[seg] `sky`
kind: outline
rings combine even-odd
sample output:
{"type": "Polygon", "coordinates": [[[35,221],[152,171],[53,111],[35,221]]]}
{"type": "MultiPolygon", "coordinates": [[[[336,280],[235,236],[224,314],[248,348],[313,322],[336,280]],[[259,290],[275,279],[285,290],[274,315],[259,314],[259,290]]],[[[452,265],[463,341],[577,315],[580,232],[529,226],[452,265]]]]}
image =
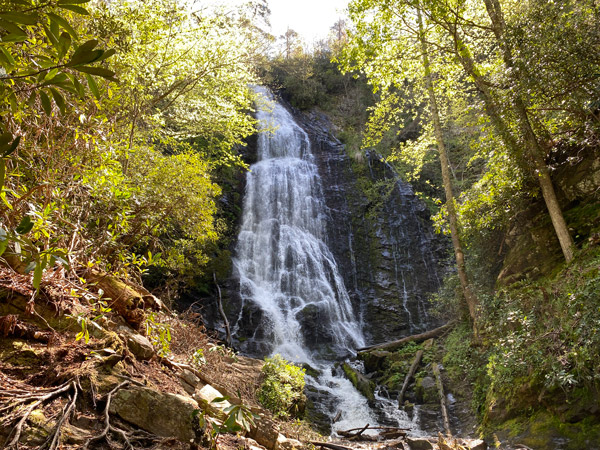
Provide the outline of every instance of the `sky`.
{"type": "Polygon", "coordinates": [[[269,6],[271,10],[271,18],[272,34],[278,37],[286,32],[288,27],[299,33],[308,45],[328,36],[330,27],[340,18],[344,16],[343,10],[345,9],[349,1],[347,0],[268,0],[269,6]]]}

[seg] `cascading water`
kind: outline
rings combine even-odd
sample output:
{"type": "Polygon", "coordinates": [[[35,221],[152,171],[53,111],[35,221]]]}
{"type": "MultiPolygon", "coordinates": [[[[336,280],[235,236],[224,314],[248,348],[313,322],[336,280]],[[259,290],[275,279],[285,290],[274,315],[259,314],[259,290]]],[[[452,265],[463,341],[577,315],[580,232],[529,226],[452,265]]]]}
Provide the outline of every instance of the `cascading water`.
{"type": "MultiPolygon", "coordinates": [[[[247,340],[249,352],[279,354],[291,361],[308,364],[321,374],[317,377],[306,377],[322,403],[321,409],[331,415],[342,412],[332,429],[345,429],[377,423],[365,399],[347,379],[334,375],[334,363],[352,354],[353,350],[365,344],[360,325],[356,318],[336,262],[325,241],[327,209],[324,203],[321,181],[306,132],[297,124],[286,109],[275,101],[265,88],[258,88],[257,117],[259,121],[258,162],[252,165],[247,177],[241,229],[239,234],[234,263],[240,283],[240,295],[243,305],[236,328],[244,321],[244,311],[252,307],[259,315],[253,336],[247,340]]],[[[415,427],[404,415],[399,421],[402,426],[415,427]]]]}

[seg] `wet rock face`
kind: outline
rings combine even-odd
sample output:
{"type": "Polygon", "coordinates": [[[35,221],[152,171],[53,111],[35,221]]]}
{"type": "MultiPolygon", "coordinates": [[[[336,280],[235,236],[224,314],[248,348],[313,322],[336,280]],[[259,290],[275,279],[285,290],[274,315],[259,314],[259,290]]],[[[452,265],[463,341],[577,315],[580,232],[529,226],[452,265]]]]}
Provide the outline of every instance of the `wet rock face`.
{"type": "Polygon", "coordinates": [[[435,325],[436,321],[429,314],[428,296],[439,288],[447,267],[449,243],[445,237],[434,234],[428,210],[415,195],[410,185],[398,179],[395,173],[376,154],[368,155],[369,177],[372,183],[388,179],[393,187],[388,197],[383,200],[377,214],[366,215],[372,206],[358,186],[357,177],[342,144],[331,133],[332,127],[325,116],[315,113],[299,114],[295,115],[310,137],[322,181],[325,200],[329,212],[327,243],[335,257],[350,297],[363,322],[365,335],[370,342],[383,342],[395,337],[415,333],[435,325]]]}
{"type": "MultiPolygon", "coordinates": [[[[363,331],[368,343],[382,342],[401,336],[415,333],[436,325],[436,321],[429,315],[428,297],[438,289],[446,271],[449,252],[449,242],[444,236],[434,235],[428,209],[414,194],[410,185],[398,180],[395,173],[375,155],[368,156],[369,182],[375,183],[382,180],[390,180],[394,187],[374,214],[372,205],[361,190],[356,174],[342,144],[332,134],[333,127],[325,116],[317,113],[302,113],[295,111],[294,118],[308,134],[322,184],[324,200],[327,208],[326,243],[334,257],[356,314],[363,324],[363,331]]],[[[266,317],[257,306],[241,301],[239,280],[232,279],[227,287],[228,295],[226,306],[229,319],[235,326],[235,334],[243,339],[235,345],[244,352],[251,354],[269,353],[269,349],[259,343],[269,339],[264,334],[266,317]]],[[[306,345],[311,348],[331,340],[329,328],[322,326],[324,313],[309,307],[298,313],[297,318],[307,337],[306,345]]],[[[256,160],[250,149],[256,150],[255,145],[249,145],[245,159],[251,162],[256,160]]]]}

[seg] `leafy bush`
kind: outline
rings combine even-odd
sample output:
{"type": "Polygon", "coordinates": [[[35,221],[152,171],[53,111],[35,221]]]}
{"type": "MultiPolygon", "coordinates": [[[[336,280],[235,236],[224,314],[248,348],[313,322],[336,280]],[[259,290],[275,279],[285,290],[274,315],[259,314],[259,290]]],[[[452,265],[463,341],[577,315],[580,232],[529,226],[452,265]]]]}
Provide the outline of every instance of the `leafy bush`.
{"type": "Polygon", "coordinates": [[[299,412],[302,402],[305,383],[305,370],[285,360],[280,355],[276,355],[270,358],[265,358],[265,364],[262,370],[264,376],[264,380],[258,392],[258,398],[262,405],[274,413],[277,417],[285,417],[289,415],[295,415],[299,412]]]}

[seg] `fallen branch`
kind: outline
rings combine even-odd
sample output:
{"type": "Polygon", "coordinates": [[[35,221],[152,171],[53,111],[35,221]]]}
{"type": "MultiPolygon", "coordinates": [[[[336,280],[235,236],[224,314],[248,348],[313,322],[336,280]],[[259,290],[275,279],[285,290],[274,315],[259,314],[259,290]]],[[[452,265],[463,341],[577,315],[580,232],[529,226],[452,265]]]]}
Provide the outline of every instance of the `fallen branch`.
{"type": "MultiPolygon", "coordinates": [[[[406,376],[402,387],[398,397],[398,406],[401,407],[403,403],[405,394],[411,379],[413,378],[416,371],[419,365],[425,349],[420,349],[416,354],[409,370],[406,376]]],[[[425,348],[429,348],[433,343],[432,339],[429,341],[425,342],[425,348]]]]}
{"type": "Polygon", "coordinates": [[[450,427],[449,418],[446,405],[446,399],[440,372],[438,364],[434,362],[432,365],[432,369],[436,379],[436,383],[439,397],[444,426],[447,436],[451,437],[452,435],[450,427]]]}
{"type": "Polygon", "coordinates": [[[350,432],[355,430],[347,431],[337,431],[337,434],[344,437],[348,438],[350,440],[356,440],[364,431],[368,429],[370,424],[368,424],[363,427],[359,429],[355,433],[350,432]]]}
{"type": "Polygon", "coordinates": [[[315,441],[310,441],[310,444],[321,447],[322,448],[328,448],[334,450],[354,450],[350,447],[349,447],[337,444],[325,442],[315,441]]]}
{"type": "Polygon", "coordinates": [[[435,329],[418,334],[405,337],[398,340],[361,348],[358,349],[359,352],[377,350],[393,350],[409,342],[417,342],[440,336],[455,325],[456,321],[452,321],[444,325],[435,329]]]}

